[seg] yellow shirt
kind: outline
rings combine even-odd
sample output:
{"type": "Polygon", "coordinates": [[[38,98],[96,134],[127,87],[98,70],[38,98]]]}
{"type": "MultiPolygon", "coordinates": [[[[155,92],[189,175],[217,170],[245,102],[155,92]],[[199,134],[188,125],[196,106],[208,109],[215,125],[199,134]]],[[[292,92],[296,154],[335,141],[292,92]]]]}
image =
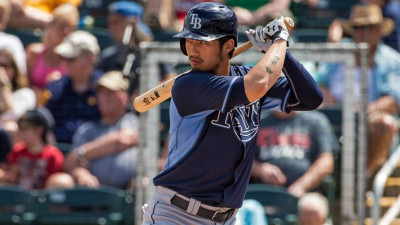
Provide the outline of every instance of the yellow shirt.
{"type": "Polygon", "coordinates": [[[56,8],[61,5],[65,3],[70,3],[75,5],[78,6],[81,4],[81,0],[25,0],[25,5],[28,6],[33,7],[37,9],[41,10],[45,12],[50,13],[56,8]]]}

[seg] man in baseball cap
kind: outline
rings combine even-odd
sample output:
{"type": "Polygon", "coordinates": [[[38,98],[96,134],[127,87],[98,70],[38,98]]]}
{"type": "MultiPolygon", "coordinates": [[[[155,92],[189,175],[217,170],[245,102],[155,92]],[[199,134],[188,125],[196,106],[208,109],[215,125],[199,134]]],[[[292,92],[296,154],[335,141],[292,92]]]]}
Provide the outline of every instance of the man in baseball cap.
{"type": "Polygon", "coordinates": [[[123,74],[119,71],[110,71],[106,73],[97,81],[96,88],[103,87],[108,89],[112,91],[127,91],[129,87],[129,83],[128,79],[124,78],[123,74]]]}
{"type": "Polygon", "coordinates": [[[112,3],[109,7],[109,13],[111,14],[118,15],[122,17],[128,17],[132,18],[136,20],[136,25],[141,32],[145,35],[152,35],[151,29],[143,22],[143,11],[144,11],[142,6],[136,3],[129,1],[119,1],[112,3]]]}
{"type": "Polygon", "coordinates": [[[48,99],[47,103],[43,103],[50,110],[55,120],[54,133],[58,142],[69,144],[72,142],[72,137],[76,130],[83,122],[96,120],[101,117],[96,104],[96,94],[94,86],[103,73],[95,68],[100,48],[96,37],[87,31],[78,30],[71,33],[64,39],[62,43],[57,46],[54,51],[65,59],[66,67],[67,71],[65,76],[58,80],[50,83],[47,87],[46,95],[48,99]]]}
{"type": "Polygon", "coordinates": [[[139,44],[144,41],[153,41],[153,36],[149,27],[143,23],[142,19],[144,11],[142,6],[136,3],[129,1],[118,1],[113,3],[109,7],[109,14],[107,19],[108,21],[107,27],[115,42],[113,45],[109,46],[102,51],[99,58],[98,68],[103,71],[110,71],[114,70],[123,71],[124,75],[130,78],[130,88],[129,92],[132,94],[138,92],[140,59],[141,57],[139,48],[139,44]]]}
{"type": "Polygon", "coordinates": [[[99,120],[92,122],[84,123],[77,131],[74,136],[73,141],[74,150],[67,156],[64,168],[76,178],[78,185],[83,185],[93,187],[97,187],[100,185],[107,185],[123,189],[129,188],[136,176],[136,161],[138,134],[138,125],[137,116],[132,112],[126,110],[129,103],[129,96],[127,91],[129,87],[129,83],[120,71],[109,71],[102,76],[96,83],[96,89],[98,106],[101,116],[99,120]],[[102,153],[100,157],[94,155],[102,153]]]}

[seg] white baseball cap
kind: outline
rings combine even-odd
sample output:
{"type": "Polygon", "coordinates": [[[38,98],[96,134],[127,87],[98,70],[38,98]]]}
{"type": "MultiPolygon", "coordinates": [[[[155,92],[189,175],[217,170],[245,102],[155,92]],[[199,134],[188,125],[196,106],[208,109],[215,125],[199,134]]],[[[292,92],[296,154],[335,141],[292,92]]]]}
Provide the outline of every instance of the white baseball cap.
{"type": "Polygon", "coordinates": [[[63,42],[56,47],[54,51],[58,54],[65,58],[70,59],[76,58],[76,57],[83,52],[89,52],[93,54],[94,55],[98,55],[100,51],[100,47],[99,45],[96,37],[90,33],[86,31],[78,30],[79,31],[75,31],[70,34],[65,38],[64,38],[63,42]]]}

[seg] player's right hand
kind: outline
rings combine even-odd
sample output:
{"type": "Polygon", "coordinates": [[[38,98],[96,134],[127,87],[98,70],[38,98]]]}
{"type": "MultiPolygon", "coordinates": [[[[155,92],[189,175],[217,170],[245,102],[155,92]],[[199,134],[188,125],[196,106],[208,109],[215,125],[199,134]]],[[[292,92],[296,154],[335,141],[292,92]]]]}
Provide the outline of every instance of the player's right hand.
{"type": "Polygon", "coordinates": [[[265,27],[257,29],[256,31],[256,35],[255,36],[257,41],[260,41],[267,38],[271,40],[273,42],[279,39],[284,39],[282,40],[288,41],[289,35],[289,33],[284,21],[284,17],[279,17],[268,23],[265,27]]]}
{"type": "Polygon", "coordinates": [[[272,44],[272,40],[268,39],[263,39],[259,41],[255,39],[256,35],[256,31],[252,29],[248,30],[250,31],[245,31],[245,33],[249,40],[252,44],[254,49],[255,49],[263,53],[266,53],[269,48],[272,44]]]}

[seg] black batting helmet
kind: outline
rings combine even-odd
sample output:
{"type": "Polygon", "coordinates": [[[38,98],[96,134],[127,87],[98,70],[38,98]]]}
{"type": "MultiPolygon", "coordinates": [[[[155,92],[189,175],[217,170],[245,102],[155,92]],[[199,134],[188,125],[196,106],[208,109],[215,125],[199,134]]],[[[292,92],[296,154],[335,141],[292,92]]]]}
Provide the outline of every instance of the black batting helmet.
{"type": "Polygon", "coordinates": [[[185,39],[192,39],[202,41],[210,41],[218,39],[223,37],[230,36],[234,39],[236,47],[237,45],[237,19],[235,13],[228,7],[222,4],[210,2],[204,2],[206,3],[201,3],[194,6],[186,13],[183,30],[172,37],[181,38],[180,43],[181,49],[183,54],[187,55],[185,44],[185,39]]]}

